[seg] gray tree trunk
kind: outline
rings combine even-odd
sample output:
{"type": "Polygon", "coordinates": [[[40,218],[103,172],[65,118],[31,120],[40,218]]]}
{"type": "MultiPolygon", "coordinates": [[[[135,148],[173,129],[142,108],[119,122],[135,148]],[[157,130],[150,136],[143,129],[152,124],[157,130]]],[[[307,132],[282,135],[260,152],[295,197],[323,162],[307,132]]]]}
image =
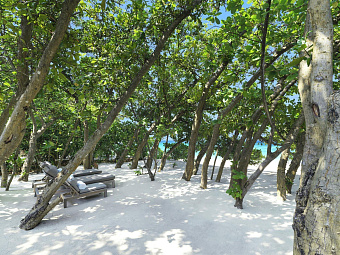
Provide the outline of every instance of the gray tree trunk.
{"type": "Polygon", "coordinates": [[[166,161],[166,160],[170,155],[179,145],[185,141],[185,138],[177,142],[173,145],[172,146],[167,152],[166,154],[162,156],[161,163],[158,171],[162,171],[165,165],[166,161]]]}
{"type": "Polygon", "coordinates": [[[285,173],[288,160],[290,152],[290,148],[286,148],[281,154],[280,160],[278,164],[277,171],[277,196],[278,200],[282,201],[286,201],[286,182],[285,178],[286,174],[285,173]]]}
{"type": "MultiPolygon", "coordinates": [[[[92,167],[92,151],[87,155],[86,156],[83,161],[83,168],[86,169],[91,169],[92,167]]],[[[84,145],[86,144],[89,138],[89,125],[87,120],[85,120],[83,124],[84,124],[84,145]]]]}
{"type": "Polygon", "coordinates": [[[9,175],[6,164],[4,162],[1,166],[1,175],[2,173],[1,182],[1,187],[4,188],[7,186],[8,178],[9,175]]]}
{"type": "Polygon", "coordinates": [[[153,131],[157,127],[156,122],[154,122],[145,134],[142,140],[139,144],[137,148],[133,159],[132,162],[130,169],[136,169],[138,166],[138,162],[142,154],[142,152],[144,148],[148,141],[149,137],[153,131]]]}
{"type": "Polygon", "coordinates": [[[299,90],[304,112],[306,116],[306,141],[301,169],[300,185],[296,197],[296,207],[293,224],[294,234],[294,254],[337,254],[340,249],[340,227],[338,213],[340,209],[340,198],[338,181],[339,177],[338,149],[339,145],[339,107],[340,97],[338,92],[332,94],[333,88],[333,26],[330,5],[330,1],[310,0],[307,12],[307,17],[305,30],[309,44],[313,44],[312,64],[308,67],[305,62],[300,62],[299,83],[299,90]]]}
{"type": "Polygon", "coordinates": [[[205,155],[210,143],[211,137],[211,135],[207,140],[206,144],[204,146],[200,151],[197,156],[195,160],[194,167],[193,175],[197,175],[199,169],[200,163],[204,155],[205,155]]]}
{"type": "Polygon", "coordinates": [[[120,167],[124,164],[126,156],[127,156],[129,149],[132,145],[134,141],[135,141],[137,137],[139,132],[139,128],[136,128],[134,132],[134,134],[129,141],[124,150],[120,156],[117,162],[116,163],[115,168],[122,168],[120,167]]]}
{"type": "Polygon", "coordinates": [[[305,140],[305,132],[301,133],[299,133],[296,143],[296,150],[295,152],[292,160],[286,174],[286,182],[287,193],[291,194],[292,187],[294,182],[297,171],[300,165],[302,159],[304,146],[305,140]]]}

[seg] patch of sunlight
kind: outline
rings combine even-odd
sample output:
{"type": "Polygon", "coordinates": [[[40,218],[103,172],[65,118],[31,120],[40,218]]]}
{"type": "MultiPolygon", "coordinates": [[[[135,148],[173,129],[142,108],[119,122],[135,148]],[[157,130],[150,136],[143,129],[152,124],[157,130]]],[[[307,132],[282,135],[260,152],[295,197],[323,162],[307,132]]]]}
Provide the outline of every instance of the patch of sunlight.
{"type": "Polygon", "coordinates": [[[21,244],[16,247],[16,251],[12,254],[23,254],[27,253],[30,249],[30,248],[34,247],[35,244],[38,243],[38,240],[41,234],[42,233],[38,233],[36,234],[30,234],[29,238],[27,238],[27,241],[21,244]]]}
{"type": "Polygon", "coordinates": [[[183,255],[188,254],[192,254],[193,250],[190,244],[190,242],[182,240],[186,237],[184,236],[183,230],[177,229],[173,229],[163,233],[157,238],[153,241],[148,241],[145,243],[146,249],[147,250],[149,254],[167,254],[171,255],[175,254],[179,254],[183,255]]]}
{"type": "Polygon", "coordinates": [[[86,213],[93,213],[97,211],[101,206],[100,205],[97,205],[97,206],[85,208],[84,210],[81,210],[86,213]]]}
{"type": "Polygon", "coordinates": [[[78,232],[77,229],[82,226],[80,225],[68,225],[70,226],[66,226],[66,230],[62,230],[62,234],[67,235],[65,236],[71,235],[73,236],[79,234],[79,230],[78,232]]]}
{"type": "Polygon", "coordinates": [[[273,238],[275,242],[276,241],[278,244],[282,244],[286,243],[282,240],[276,237],[273,238]]]}
{"type": "Polygon", "coordinates": [[[101,233],[97,234],[97,240],[91,243],[89,250],[94,251],[102,248],[106,246],[114,246],[118,248],[116,249],[122,251],[126,251],[129,249],[128,240],[129,239],[135,239],[142,238],[145,233],[144,231],[140,230],[135,231],[131,232],[127,230],[121,230],[117,229],[113,234],[111,233],[101,233]]]}
{"type": "Polygon", "coordinates": [[[246,232],[248,238],[258,238],[262,237],[262,233],[254,231],[249,231],[251,232],[246,232]]]}

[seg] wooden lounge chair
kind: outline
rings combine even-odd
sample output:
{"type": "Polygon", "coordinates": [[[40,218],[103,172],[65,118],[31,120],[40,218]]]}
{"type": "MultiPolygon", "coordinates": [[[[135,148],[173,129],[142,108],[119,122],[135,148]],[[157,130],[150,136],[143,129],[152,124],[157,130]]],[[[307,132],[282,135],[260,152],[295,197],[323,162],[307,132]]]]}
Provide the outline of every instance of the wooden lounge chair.
{"type": "MultiPolygon", "coordinates": [[[[56,178],[59,172],[56,166],[54,166],[48,162],[42,162],[41,165],[42,168],[45,173],[45,177],[41,180],[37,182],[38,181],[33,181],[32,186],[33,187],[35,196],[39,196],[39,189],[43,188],[46,184],[47,182],[56,178]]],[[[77,177],[73,174],[74,179],[77,181],[81,181],[85,183],[87,185],[100,182],[103,183],[111,184],[111,185],[114,189],[115,185],[115,176],[111,174],[107,173],[97,173],[99,174],[79,175],[75,175],[79,177],[77,177]]],[[[79,172],[85,171],[87,170],[79,170],[79,172]]],[[[91,170],[95,170],[92,173],[97,169],[88,169],[91,170]]]]}
{"type": "Polygon", "coordinates": [[[69,191],[62,194],[61,195],[64,204],[64,208],[67,208],[67,201],[70,199],[87,197],[96,195],[102,193],[103,193],[104,197],[107,197],[107,188],[105,184],[103,183],[95,183],[87,185],[85,189],[79,189],[77,182],[74,178],[72,181],[66,181],[65,184],[69,189],[69,191]]]}

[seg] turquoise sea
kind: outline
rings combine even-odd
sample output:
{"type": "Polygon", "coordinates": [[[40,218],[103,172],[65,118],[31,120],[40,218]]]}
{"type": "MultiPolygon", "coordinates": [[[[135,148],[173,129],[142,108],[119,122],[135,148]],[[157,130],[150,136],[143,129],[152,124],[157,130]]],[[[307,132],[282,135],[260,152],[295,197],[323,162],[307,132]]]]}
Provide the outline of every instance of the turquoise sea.
{"type": "MultiPolygon", "coordinates": [[[[259,143],[256,143],[255,147],[256,149],[260,149],[264,157],[265,156],[267,155],[267,145],[263,143],[257,142],[259,143]]],[[[159,145],[159,148],[164,151],[164,146],[165,142],[163,141],[161,141],[159,145]]],[[[272,153],[273,151],[274,149],[275,151],[276,146],[272,146],[272,153]]],[[[173,141],[169,141],[169,143],[174,143],[173,141]]],[[[198,153],[199,152],[196,152],[196,156],[198,153]]]]}

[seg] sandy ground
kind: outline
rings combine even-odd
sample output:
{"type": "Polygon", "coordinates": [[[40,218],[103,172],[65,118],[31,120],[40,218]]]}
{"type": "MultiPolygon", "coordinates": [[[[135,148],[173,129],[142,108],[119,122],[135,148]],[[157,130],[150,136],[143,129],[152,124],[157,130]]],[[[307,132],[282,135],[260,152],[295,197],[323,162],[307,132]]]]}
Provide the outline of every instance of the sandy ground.
{"type": "MultiPolygon", "coordinates": [[[[108,197],[100,195],[90,198],[72,200],[66,209],[60,204],[46,216],[42,223],[33,230],[25,231],[18,228],[20,221],[34,204],[35,200],[30,183],[20,183],[15,178],[9,192],[0,189],[0,222],[1,226],[0,243],[0,255],[63,254],[98,254],[103,255],[134,254],[138,255],[151,254],[159,254],[180,255],[184,254],[221,255],[247,255],[258,254],[269,255],[292,254],[293,238],[292,219],[295,206],[294,195],[289,195],[286,202],[276,202],[276,160],[266,169],[245,199],[243,210],[236,209],[232,198],[225,193],[228,187],[229,168],[226,167],[221,183],[209,181],[207,191],[199,188],[200,176],[194,176],[189,183],[181,179],[185,166],[185,162],[169,161],[164,171],[157,174],[153,183],[146,174],[138,176],[124,164],[122,169],[115,169],[113,164],[100,164],[99,168],[116,176],[116,188],[109,188],[108,197]]],[[[30,176],[31,180],[40,178],[41,174],[30,176]]],[[[256,168],[250,165],[249,172],[256,168]]],[[[295,183],[293,194],[298,187],[295,183]]]]}

